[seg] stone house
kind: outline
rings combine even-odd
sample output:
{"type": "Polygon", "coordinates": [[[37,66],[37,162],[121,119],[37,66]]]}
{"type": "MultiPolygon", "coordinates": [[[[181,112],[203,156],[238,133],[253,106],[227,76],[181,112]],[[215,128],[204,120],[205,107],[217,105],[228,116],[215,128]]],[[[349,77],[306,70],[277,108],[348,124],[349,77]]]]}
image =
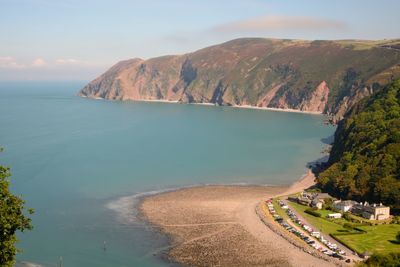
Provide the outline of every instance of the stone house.
{"type": "Polygon", "coordinates": [[[382,203],[379,205],[376,204],[370,205],[366,202],[363,204],[358,204],[353,207],[351,211],[353,213],[361,216],[367,219],[372,220],[384,220],[390,218],[390,207],[384,206],[382,203]]]}
{"type": "Polygon", "coordinates": [[[322,208],[325,203],[326,202],[322,199],[316,199],[316,198],[312,200],[311,205],[311,206],[316,208],[318,209],[322,209],[322,208]]]}

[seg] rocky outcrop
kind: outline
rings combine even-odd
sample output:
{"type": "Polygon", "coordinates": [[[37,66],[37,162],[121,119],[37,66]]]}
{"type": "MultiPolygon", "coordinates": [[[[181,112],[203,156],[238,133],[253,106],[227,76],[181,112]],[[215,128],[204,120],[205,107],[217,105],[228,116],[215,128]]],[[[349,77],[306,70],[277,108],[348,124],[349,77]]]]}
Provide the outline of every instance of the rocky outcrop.
{"type": "MultiPolygon", "coordinates": [[[[120,62],[91,82],[80,91],[79,95],[94,98],[125,100],[165,100],[189,103],[211,103],[221,105],[246,105],[287,109],[295,109],[309,112],[330,113],[339,118],[359,99],[371,93],[374,88],[380,88],[392,80],[400,76],[400,51],[385,47],[383,43],[376,47],[372,43],[356,49],[349,45],[350,41],[345,43],[330,41],[314,41],[284,40],[253,38],[235,40],[203,49],[189,54],[154,58],[148,60],[134,59],[120,62]]],[[[393,39],[389,44],[396,45],[393,39]]]]}
{"type": "Polygon", "coordinates": [[[315,90],[311,93],[309,97],[304,99],[303,100],[300,106],[300,110],[305,111],[318,112],[323,113],[325,110],[328,103],[329,91],[328,85],[327,85],[326,81],[322,81],[315,90]]]}
{"type": "Polygon", "coordinates": [[[332,114],[331,121],[336,124],[336,123],[342,119],[348,110],[352,107],[359,101],[365,97],[370,96],[373,92],[372,88],[368,87],[358,88],[354,86],[351,90],[349,94],[349,95],[344,96],[340,103],[337,105],[336,109],[332,112],[330,113],[332,114]]]}
{"type": "Polygon", "coordinates": [[[275,96],[279,90],[282,86],[282,84],[278,84],[280,85],[273,86],[272,89],[269,90],[264,97],[263,96],[259,102],[258,102],[257,106],[260,107],[268,107],[271,101],[275,96]]]}
{"type": "MultiPolygon", "coordinates": [[[[78,95],[81,96],[96,98],[113,99],[123,99],[127,92],[126,84],[121,84],[126,79],[121,79],[121,76],[134,66],[135,66],[144,60],[136,58],[130,60],[122,61],[118,63],[112,67],[106,72],[91,82],[80,91],[78,95]]],[[[139,95],[137,99],[141,98],[139,95]]]]}

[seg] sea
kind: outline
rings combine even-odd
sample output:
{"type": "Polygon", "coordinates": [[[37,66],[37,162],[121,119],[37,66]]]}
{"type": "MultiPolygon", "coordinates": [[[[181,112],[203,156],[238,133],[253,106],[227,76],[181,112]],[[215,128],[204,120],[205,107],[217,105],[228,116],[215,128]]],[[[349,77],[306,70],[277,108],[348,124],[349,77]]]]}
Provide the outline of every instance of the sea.
{"type": "Polygon", "coordinates": [[[11,191],[26,200],[25,206],[35,210],[32,220],[33,230],[18,234],[18,266],[113,267],[133,266],[148,267],[176,266],[164,259],[168,244],[168,238],[143,221],[137,211],[137,204],[143,196],[190,186],[214,184],[236,184],[287,185],[299,179],[306,171],[307,164],[325,156],[321,152],[334,132],[334,127],[325,125],[323,116],[317,115],[211,106],[146,102],[97,100],[78,97],[77,92],[88,82],[0,82],[0,146],[5,149],[0,154],[0,164],[11,167],[11,191]]]}

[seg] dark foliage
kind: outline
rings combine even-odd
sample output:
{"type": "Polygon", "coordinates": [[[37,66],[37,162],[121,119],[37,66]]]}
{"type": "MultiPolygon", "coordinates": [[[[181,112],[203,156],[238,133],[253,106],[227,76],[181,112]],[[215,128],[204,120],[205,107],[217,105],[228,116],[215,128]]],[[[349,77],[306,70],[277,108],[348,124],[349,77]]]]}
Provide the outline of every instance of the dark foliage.
{"type": "Polygon", "coordinates": [[[318,183],[324,189],[338,197],[386,204],[392,207],[395,212],[400,212],[400,80],[398,80],[357,104],[345,117],[339,124],[335,134],[335,139],[327,168],[319,174],[318,183]]]}
{"type": "MultiPolygon", "coordinates": [[[[16,232],[32,228],[31,219],[27,217],[23,214],[24,210],[24,201],[19,197],[12,194],[9,190],[9,182],[8,178],[10,175],[9,168],[0,165],[0,266],[9,267],[13,266],[15,262],[15,258],[17,251],[15,244],[17,241],[16,232]]],[[[31,215],[34,210],[28,210],[31,215]]]]}
{"type": "Polygon", "coordinates": [[[307,213],[316,217],[321,217],[321,214],[317,212],[312,209],[308,208],[310,209],[307,209],[306,208],[305,213],[307,213]]]}
{"type": "Polygon", "coordinates": [[[389,253],[387,254],[374,254],[369,258],[365,261],[357,265],[359,267],[399,267],[400,265],[400,253],[389,253]]]}

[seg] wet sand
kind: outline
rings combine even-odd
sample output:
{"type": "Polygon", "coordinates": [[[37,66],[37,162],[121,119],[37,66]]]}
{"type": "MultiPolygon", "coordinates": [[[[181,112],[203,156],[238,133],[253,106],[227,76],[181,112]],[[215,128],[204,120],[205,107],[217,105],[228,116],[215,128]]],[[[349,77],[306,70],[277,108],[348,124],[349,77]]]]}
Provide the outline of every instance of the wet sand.
{"type": "Polygon", "coordinates": [[[256,207],[261,201],[271,197],[300,191],[314,184],[314,176],[310,172],[299,181],[288,187],[244,186],[204,186],[184,189],[164,193],[144,198],[139,207],[141,213],[149,222],[171,238],[171,244],[168,250],[168,258],[172,261],[191,266],[335,266],[331,263],[315,257],[305,252],[292,244],[266,226],[260,219],[256,212],[256,207]]]}

